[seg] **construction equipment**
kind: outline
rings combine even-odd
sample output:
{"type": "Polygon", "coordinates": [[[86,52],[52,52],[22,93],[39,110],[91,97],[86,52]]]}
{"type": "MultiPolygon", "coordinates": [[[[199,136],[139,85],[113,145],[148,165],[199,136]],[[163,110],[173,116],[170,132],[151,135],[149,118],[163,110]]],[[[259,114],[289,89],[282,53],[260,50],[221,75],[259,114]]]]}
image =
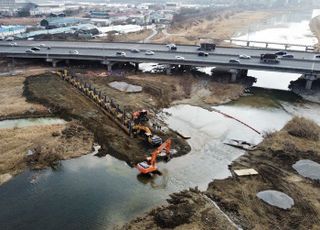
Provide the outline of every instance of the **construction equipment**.
{"type": "Polygon", "coordinates": [[[155,150],[151,155],[151,157],[148,157],[145,161],[138,163],[136,167],[139,171],[142,174],[146,174],[153,173],[157,171],[156,160],[157,162],[157,157],[164,149],[165,151],[165,153],[168,159],[170,159],[170,153],[172,141],[171,139],[168,139],[155,150]]]}
{"type": "Polygon", "coordinates": [[[147,116],[148,112],[147,114],[147,110],[144,110],[144,109],[140,111],[136,111],[132,113],[132,118],[135,124],[139,124],[145,122],[149,120],[147,116]]]}
{"type": "Polygon", "coordinates": [[[157,136],[158,135],[153,135],[149,127],[139,124],[132,126],[132,133],[135,135],[139,134],[144,136],[147,142],[155,146],[161,145],[162,144],[162,140],[161,137],[157,136]]]}

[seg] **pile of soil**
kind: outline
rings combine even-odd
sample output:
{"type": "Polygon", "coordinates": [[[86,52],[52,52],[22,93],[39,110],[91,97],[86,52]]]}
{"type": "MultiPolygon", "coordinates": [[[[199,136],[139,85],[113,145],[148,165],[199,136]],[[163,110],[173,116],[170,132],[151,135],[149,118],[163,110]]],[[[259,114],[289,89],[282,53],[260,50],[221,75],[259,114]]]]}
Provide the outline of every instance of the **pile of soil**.
{"type": "Polygon", "coordinates": [[[171,194],[169,199],[166,201],[170,204],[153,210],[141,218],[137,218],[119,229],[195,229],[237,229],[218,208],[213,203],[205,194],[201,192],[196,188],[196,189],[185,190],[178,193],[171,194]]]}

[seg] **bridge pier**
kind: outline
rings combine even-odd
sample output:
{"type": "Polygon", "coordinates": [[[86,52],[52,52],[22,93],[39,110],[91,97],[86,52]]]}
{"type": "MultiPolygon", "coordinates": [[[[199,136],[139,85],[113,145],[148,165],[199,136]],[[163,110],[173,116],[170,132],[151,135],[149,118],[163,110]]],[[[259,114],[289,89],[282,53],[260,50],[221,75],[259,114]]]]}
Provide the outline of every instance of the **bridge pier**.
{"type": "Polygon", "coordinates": [[[238,76],[240,71],[237,69],[230,69],[229,71],[231,74],[231,81],[232,83],[236,82],[237,78],[237,76],[238,76]]]}
{"type": "Polygon", "coordinates": [[[172,65],[170,64],[169,63],[166,67],[166,73],[167,75],[171,75],[172,65]]]}
{"type": "Polygon", "coordinates": [[[52,63],[52,67],[55,68],[57,67],[57,63],[61,61],[62,60],[50,59],[46,59],[47,62],[51,62],[52,63]]]}
{"type": "Polygon", "coordinates": [[[265,43],[265,48],[268,48],[269,44],[270,43],[265,43]]]}
{"type": "Polygon", "coordinates": [[[305,89],[307,90],[311,90],[312,88],[313,81],[317,79],[317,75],[315,74],[304,74],[304,78],[306,81],[305,89]]]}
{"type": "Polygon", "coordinates": [[[101,63],[101,64],[106,65],[107,65],[107,71],[110,72],[112,71],[112,67],[115,63],[116,62],[112,62],[105,60],[104,59],[101,63]]]}
{"type": "Polygon", "coordinates": [[[136,73],[139,69],[139,63],[135,63],[135,71],[136,73]]]}

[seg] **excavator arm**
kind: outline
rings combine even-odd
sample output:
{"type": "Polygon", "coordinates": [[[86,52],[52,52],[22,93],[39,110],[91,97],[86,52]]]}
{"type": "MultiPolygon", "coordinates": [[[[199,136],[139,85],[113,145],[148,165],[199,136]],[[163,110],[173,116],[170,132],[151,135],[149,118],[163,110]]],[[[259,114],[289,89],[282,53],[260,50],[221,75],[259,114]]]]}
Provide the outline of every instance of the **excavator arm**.
{"type": "Polygon", "coordinates": [[[156,171],[157,171],[156,160],[157,162],[157,157],[164,149],[165,151],[167,156],[170,156],[170,152],[172,141],[171,139],[167,139],[164,143],[159,146],[152,154],[150,159],[149,160],[138,163],[137,166],[136,166],[140,173],[145,174],[152,173],[156,171]]]}

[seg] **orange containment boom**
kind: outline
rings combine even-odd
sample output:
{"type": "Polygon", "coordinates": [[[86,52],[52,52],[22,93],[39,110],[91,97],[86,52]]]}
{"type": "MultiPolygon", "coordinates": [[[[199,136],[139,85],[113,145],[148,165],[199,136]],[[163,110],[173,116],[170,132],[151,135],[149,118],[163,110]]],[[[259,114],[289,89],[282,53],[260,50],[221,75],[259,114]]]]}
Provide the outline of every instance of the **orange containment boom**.
{"type": "Polygon", "coordinates": [[[146,161],[141,162],[137,164],[136,168],[138,169],[140,173],[145,174],[151,173],[157,171],[156,160],[157,160],[157,156],[164,150],[165,150],[167,156],[170,156],[170,153],[172,141],[171,139],[167,139],[164,143],[159,146],[152,154],[150,158],[149,156],[146,161]]]}

